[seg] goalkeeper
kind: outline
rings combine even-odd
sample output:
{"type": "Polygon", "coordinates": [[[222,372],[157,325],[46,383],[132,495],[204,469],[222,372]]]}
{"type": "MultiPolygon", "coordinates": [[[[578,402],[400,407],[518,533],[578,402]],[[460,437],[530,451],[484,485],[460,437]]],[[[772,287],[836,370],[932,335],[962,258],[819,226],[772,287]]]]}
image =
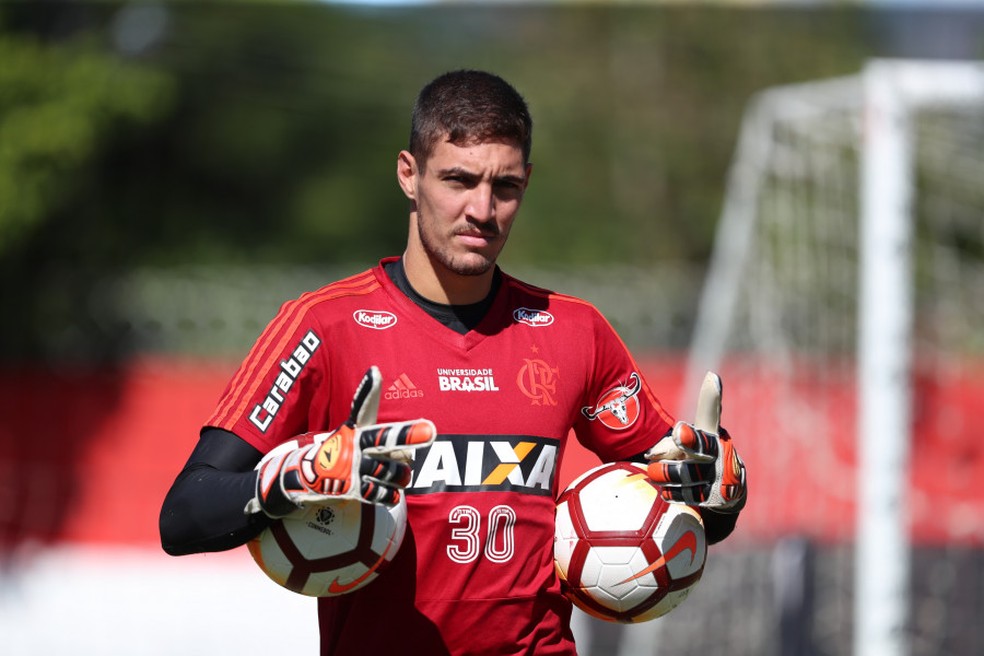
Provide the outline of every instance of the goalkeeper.
{"type": "Polygon", "coordinates": [[[230,549],[246,542],[277,518],[305,505],[323,503],[341,496],[390,505],[404,495],[408,509],[407,537],[392,563],[372,584],[344,596],[317,599],[322,654],[392,654],[397,644],[414,654],[576,654],[570,622],[572,606],[562,593],[552,560],[557,473],[570,431],[603,461],[643,459],[668,500],[697,507],[711,544],[731,534],[746,497],[745,470],[729,435],[719,427],[720,381],[710,375],[700,394],[695,423],[676,422],[653,394],[621,340],[596,309],[582,300],[529,285],[504,273],[496,264],[531,180],[532,123],[524,98],[500,77],[480,71],[456,71],[439,76],[421,90],[412,113],[409,146],[396,157],[396,180],[408,203],[408,239],[402,256],[386,257],[369,270],[288,301],[264,329],[204,423],[197,444],[164,501],[160,521],[163,548],[173,555],[230,549]],[[298,465],[309,452],[264,455],[297,434],[334,429],[344,464],[309,475],[298,465]]]}

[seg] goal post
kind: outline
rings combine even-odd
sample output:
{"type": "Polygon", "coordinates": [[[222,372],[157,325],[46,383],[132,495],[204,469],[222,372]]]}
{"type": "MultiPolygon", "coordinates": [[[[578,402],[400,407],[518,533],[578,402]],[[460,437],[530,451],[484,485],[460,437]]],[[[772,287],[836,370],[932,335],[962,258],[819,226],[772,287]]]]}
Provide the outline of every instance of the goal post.
{"type": "Polygon", "coordinates": [[[913,194],[917,187],[913,120],[916,113],[926,109],[984,103],[984,68],[981,64],[877,60],[868,64],[863,74],[865,114],[861,156],[861,224],[859,348],[859,498],[872,500],[871,508],[859,518],[856,561],[857,581],[854,651],[856,656],[906,655],[905,629],[909,563],[905,494],[912,438],[912,376],[914,305],[913,233],[915,221],[913,194]],[[889,440],[865,439],[885,435],[889,440]]]}
{"type": "MultiPolygon", "coordinates": [[[[700,303],[681,408],[687,408],[705,370],[718,369],[725,380],[725,425],[733,426],[749,465],[753,494],[784,496],[780,507],[749,513],[749,532],[780,542],[784,533],[827,543],[853,543],[852,639],[849,645],[855,656],[908,656],[914,643],[942,645],[948,638],[918,636],[911,617],[914,606],[911,543],[918,512],[933,504],[932,493],[913,489],[910,450],[913,440],[914,406],[929,401],[914,397],[915,368],[923,380],[938,374],[937,389],[977,383],[959,368],[979,361],[984,261],[984,65],[976,62],[873,60],[857,75],[765,90],[755,97],[744,117],[713,253],[700,303]],[[847,530],[837,524],[840,512],[856,513],[847,530]],[[781,440],[770,447],[753,443],[758,440],[781,440]]],[[[946,408],[947,417],[967,408],[946,408]]]]}

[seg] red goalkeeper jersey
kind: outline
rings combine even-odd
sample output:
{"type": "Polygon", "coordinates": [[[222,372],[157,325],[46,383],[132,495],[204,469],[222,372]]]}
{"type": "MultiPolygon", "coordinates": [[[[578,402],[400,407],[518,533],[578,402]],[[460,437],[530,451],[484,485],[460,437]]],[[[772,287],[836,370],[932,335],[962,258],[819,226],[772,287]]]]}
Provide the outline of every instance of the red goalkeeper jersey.
{"type": "Polygon", "coordinates": [[[434,445],[415,453],[413,480],[406,490],[409,522],[406,538],[393,563],[370,585],[346,596],[318,599],[323,654],[574,654],[569,622],[571,606],[562,595],[552,559],[557,472],[572,428],[579,441],[605,461],[629,458],[650,448],[674,422],[640,376],[639,368],[606,320],[588,302],[528,285],[505,275],[487,314],[474,329],[462,335],[439,323],[400,291],[383,270],[386,259],[379,266],[286,303],[258,339],[224,393],[208,425],[234,432],[263,452],[299,433],[335,428],[348,418],[354,388],[370,365],[378,365],[384,380],[378,420],[382,422],[425,417],[435,422],[439,435],[434,445]]]}

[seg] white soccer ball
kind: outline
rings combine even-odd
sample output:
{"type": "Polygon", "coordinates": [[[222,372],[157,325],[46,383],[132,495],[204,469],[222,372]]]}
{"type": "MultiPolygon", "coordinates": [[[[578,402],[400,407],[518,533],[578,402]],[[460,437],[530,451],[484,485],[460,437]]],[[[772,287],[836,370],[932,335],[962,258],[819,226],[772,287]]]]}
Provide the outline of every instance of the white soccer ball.
{"type": "Polygon", "coordinates": [[[628,462],[602,464],[581,475],[560,495],[557,505],[554,544],[555,567],[565,592],[575,605],[592,616],[611,622],[632,623],[646,621],[664,615],[683,602],[700,579],[704,569],[707,547],[703,524],[698,513],[688,506],[663,501],[657,485],[646,475],[644,465],[628,462]]]}
{"type": "MultiPolygon", "coordinates": [[[[300,594],[317,597],[342,595],[363,587],[376,578],[394,558],[402,543],[406,531],[407,511],[405,498],[401,495],[400,502],[392,507],[347,499],[339,500],[323,506],[309,506],[275,522],[247,543],[248,550],[262,571],[277,584],[300,594]]],[[[276,448],[294,449],[311,442],[319,434],[304,434],[276,448]]]]}

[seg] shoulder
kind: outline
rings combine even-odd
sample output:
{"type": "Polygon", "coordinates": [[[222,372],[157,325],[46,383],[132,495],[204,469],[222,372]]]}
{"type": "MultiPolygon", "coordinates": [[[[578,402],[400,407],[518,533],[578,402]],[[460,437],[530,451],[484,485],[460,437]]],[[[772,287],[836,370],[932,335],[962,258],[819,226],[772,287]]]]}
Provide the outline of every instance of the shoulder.
{"type": "Polygon", "coordinates": [[[604,320],[601,314],[594,304],[581,298],[534,285],[503,273],[503,284],[508,289],[514,300],[514,305],[525,306],[535,309],[561,314],[567,317],[583,319],[604,320]]]}
{"type": "Polygon", "coordinates": [[[308,291],[293,299],[287,301],[283,304],[280,313],[303,314],[336,304],[343,303],[349,300],[363,298],[377,292],[382,288],[382,284],[375,268],[329,283],[312,291],[308,291]]]}
{"type": "Polygon", "coordinates": [[[360,311],[370,309],[384,309],[385,301],[379,299],[383,286],[374,268],[335,281],[286,301],[280,307],[265,329],[266,333],[286,334],[305,333],[311,328],[320,334],[324,331],[333,330],[360,311]]]}
{"type": "Polygon", "coordinates": [[[303,294],[292,302],[297,303],[314,305],[335,300],[370,295],[381,288],[382,284],[375,268],[335,281],[320,288],[303,294]]]}

